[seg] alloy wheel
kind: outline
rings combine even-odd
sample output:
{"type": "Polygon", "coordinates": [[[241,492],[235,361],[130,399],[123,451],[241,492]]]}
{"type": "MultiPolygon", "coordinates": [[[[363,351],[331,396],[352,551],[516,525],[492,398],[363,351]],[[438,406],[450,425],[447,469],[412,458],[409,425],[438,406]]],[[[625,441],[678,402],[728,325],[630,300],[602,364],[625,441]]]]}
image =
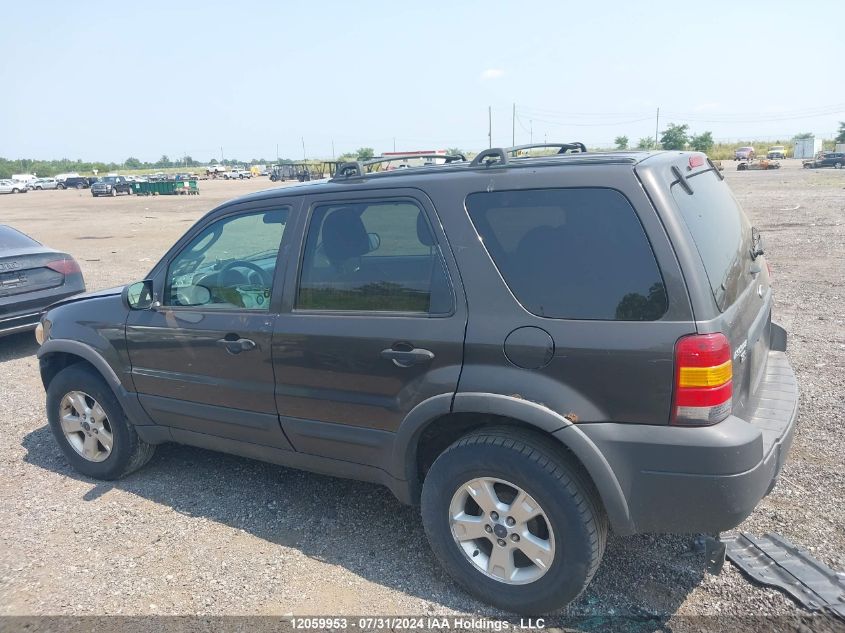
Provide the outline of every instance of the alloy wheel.
{"type": "Polygon", "coordinates": [[[541,578],[550,568],[555,556],[555,538],[549,519],[539,503],[518,486],[502,479],[484,477],[471,480],[460,487],[453,495],[449,510],[450,529],[455,542],[470,562],[481,572],[493,579],[511,585],[529,584],[541,578]]]}
{"type": "Polygon", "coordinates": [[[114,435],[106,413],[100,404],[92,396],[80,391],[70,391],[62,399],[60,405],[60,422],[62,430],[68,442],[74,450],[86,460],[94,462],[101,462],[107,459],[111,453],[113,447],[114,435]]]}

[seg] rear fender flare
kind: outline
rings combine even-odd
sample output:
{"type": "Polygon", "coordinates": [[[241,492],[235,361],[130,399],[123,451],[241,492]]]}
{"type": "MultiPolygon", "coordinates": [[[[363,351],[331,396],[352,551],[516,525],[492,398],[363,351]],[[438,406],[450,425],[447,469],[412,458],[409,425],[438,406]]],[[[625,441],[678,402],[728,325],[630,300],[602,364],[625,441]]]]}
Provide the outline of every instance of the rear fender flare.
{"type": "Polygon", "coordinates": [[[630,534],[635,532],[625,495],[609,463],[593,442],[574,424],[564,416],[538,403],[516,397],[489,393],[449,393],[436,396],[417,405],[406,417],[396,435],[391,463],[393,476],[407,480],[412,499],[417,487],[416,450],[419,437],[428,425],[438,418],[451,412],[488,414],[507,417],[529,425],[561,442],[581,463],[597,489],[612,526],[619,534],[630,534]]]}

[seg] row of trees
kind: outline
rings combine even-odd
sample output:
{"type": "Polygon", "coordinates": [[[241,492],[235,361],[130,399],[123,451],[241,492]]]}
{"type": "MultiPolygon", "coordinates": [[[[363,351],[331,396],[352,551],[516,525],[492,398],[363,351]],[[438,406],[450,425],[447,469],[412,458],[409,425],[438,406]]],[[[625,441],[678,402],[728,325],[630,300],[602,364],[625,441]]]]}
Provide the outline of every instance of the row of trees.
{"type": "MultiPolygon", "coordinates": [[[[157,162],[145,162],[130,156],[122,163],[108,162],[85,162],[80,159],[72,160],[66,158],[55,160],[16,159],[12,160],[0,157],[0,178],[10,178],[12,174],[35,173],[40,176],[51,176],[62,172],[103,173],[124,169],[137,170],[146,170],[181,167],[192,168],[207,164],[212,165],[222,164],[228,166],[266,164],[275,161],[269,161],[264,158],[254,158],[248,161],[233,158],[220,161],[213,158],[206,163],[196,161],[189,155],[173,160],[163,154],[157,162]]],[[[672,123],[661,134],[659,147],[671,150],[693,149],[697,151],[710,152],[714,147],[715,143],[710,130],[697,134],[691,134],[687,124],[680,125],[672,123]]],[[[360,147],[356,151],[343,154],[337,160],[367,160],[374,157],[375,151],[370,147],[360,147]]],[[[659,146],[652,137],[643,137],[638,140],[634,148],[646,150],[655,149],[659,146]]],[[[616,148],[622,150],[630,148],[630,139],[625,135],[615,138],[616,148]]],[[[838,133],[834,140],[835,143],[845,143],[845,122],[840,122],[838,133]]],[[[795,135],[792,141],[813,136],[810,132],[795,135]]],[[[455,147],[445,150],[450,154],[465,153],[461,149],[455,147]]],[[[292,159],[281,159],[281,163],[292,163],[292,159]]]]}
{"type": "MultiPolygon", "coordinates": [[[[662,132],[659,145],[662,149],[671,150],[678,150],[691,149],[703,152],[709,152],[715,144],[711,131],[706,131],[700,134],[690,134],[689,126],[685,124],[681,125],[670,123],[668,127],[662,132]]],[[[643,137],[637,143],[635,148],[647,150],[656,148],[655,138],[643,137]]],[[[624,150],[629,148],[629,138],[625,136],[617,136],[614,142],[617,149],[624,150]]],[[[834,140],[837,143],[845,143],[845,122],[840,122],[838,134],[834,140]]],[[[797,140],[813,137],[813,133],[801,133],[793,137],[793,143],[797,140]]]]}
{"type": "MultiPolygon", "coordinates": [[[[213,165],[220,164],[231,166],[265,164],[276,161],[268,161],[263,158],[254,158],[249,161],[245,161],[234,158],[221,161],[213,159],[206,163],[194,160],[191,156],[186,156],[176,160],[172,160],[165,154],[158,161],[152,162],[144,162],[135,157],[128,157],[123,163],[74,160],[65,158],[56,160],[8,159],[0,157],[0,179],[10,178],[14,174],[36,174],[41,177],[53,176],[60,173],[75,172],[86,174],[96,172],[100,174],[122,170],[149,170],[169,168],[195,168],[206,164],[213,165]]],[[[289,163],[294,161],[282,158],[281,163],[289,163]]]]}
{"type": "MultiPolygon", "coordinates": [[[[659,147],[668,150],[677,150],[692,149],[698,151],[706,152],[712,149],[715,143],[710,130],[696,135],[690,135],[688,124],[681,125],[671,124],[662,133],[660,140],[659,147]]],[[[656,149],[657,145],[652,137],[641,137],[636,145],[635,149],[647,150],[656,149]]],[[[614,141],[616,148],[622,150],[629,149],[629,138],[625,136],[618,136],[614,141]]]]}

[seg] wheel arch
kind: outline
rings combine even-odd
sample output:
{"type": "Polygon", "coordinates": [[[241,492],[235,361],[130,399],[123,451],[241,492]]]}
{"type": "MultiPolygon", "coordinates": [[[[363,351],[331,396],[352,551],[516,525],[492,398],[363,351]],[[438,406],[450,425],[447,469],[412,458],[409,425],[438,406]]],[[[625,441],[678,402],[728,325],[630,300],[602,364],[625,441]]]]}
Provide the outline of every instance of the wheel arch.
{"type": "Polygon", "coordinates": [[[43,386],[47,389],[51,381],[59,371],[68,366],[82,362],[90,366],[105,379],[110,388],[119,396],[124,389],[117,375],[109,364],[91,347],[79,341],[63,340],[49,340],[42,345],[37,354],[43,386]]]}
{"type": "Polygon", "coordinates": [[[414,503],[418,502],[425,473],[436,457],[456,440],[474,430],[489,426],[518,428],[532,431],[557,440],[563,453],[581,469],[595,487],[612,526],[618,533],[627,534],[635,532],[625,495],[609,463],[592,441],[572,421],[540,404],[511,396],[492,394],[469,393],[465,394],[442,394],[422,402],[409,413],[397,433],[392,458],[391,469],[395,476],[406,480],[409,499],[414,503]]]}

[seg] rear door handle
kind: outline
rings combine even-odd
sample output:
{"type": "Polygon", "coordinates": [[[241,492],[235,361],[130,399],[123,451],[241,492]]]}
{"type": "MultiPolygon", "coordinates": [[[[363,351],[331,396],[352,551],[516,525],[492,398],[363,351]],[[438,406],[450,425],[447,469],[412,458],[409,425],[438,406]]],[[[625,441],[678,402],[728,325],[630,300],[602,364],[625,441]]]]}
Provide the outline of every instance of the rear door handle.
{"type": "Polygon", "coordinates": [[[244,351],[248,351],[256,349],[257,345],[253,340],[244,338],[224,338],[217,341],[217,345],[225,348],[230,354],[238,354],[244,351]]]}
{"type": "Polygon", "coordinates": [[[397,367],[409,367],[413,365],[429,362],[435,357],[434,353],[426,349],[415,348],[408,350],[398,350],[390,348],[382,350],[380,354],[381,358],[392,360],[397,367]]]}

